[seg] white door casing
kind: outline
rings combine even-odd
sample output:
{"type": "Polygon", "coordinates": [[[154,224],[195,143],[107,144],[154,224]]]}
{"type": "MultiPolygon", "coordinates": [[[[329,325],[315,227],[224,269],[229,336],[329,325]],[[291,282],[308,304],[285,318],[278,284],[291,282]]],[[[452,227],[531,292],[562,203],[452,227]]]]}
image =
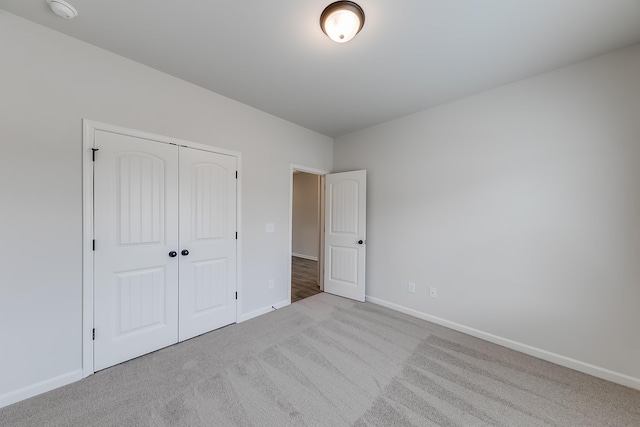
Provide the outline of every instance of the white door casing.
{"type": "Polygon", "coordinates": [[[235,322],[236,318],[236,202],[236,157],[180,147],[180,247],[179,251],[180,315],[179,340],[184,340],[235,322]]]}
{"type": "Polygon", "coordinates": [[[324,291],[329,293],[364,302],[365,298],[366,229],[366,170],[360,170],[326,175],[325,218],[325,258],[324,291]]]}
{"type": "Polygon", "coordinates": [[[178,176],[177,147],[114,133],[95,131],[95,143],[99,150],[100,161],[94,165],[94,234],[96,243],[94,300],[95,324],[99,332],[94,340],[94,369],[98,370],[178,342],[178,259],[169,257],[169,252],[177,249],[178,239],[177,180],[178,176]]]}

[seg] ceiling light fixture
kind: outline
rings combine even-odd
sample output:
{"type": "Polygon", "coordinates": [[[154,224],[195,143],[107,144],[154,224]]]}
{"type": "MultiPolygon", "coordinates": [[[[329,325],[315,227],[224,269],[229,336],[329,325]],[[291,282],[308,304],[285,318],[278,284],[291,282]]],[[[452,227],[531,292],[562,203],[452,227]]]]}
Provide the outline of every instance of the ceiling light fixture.
{"type": "Polygon", "coordinates": [[[357,4],[351,1],[337,1],[326,7],[322,13],[320,19],[320,25],[324,33],[335,42],[344,43],[350,40],[358,34],[363,27],[365,18],[363,9],[357,4]]]}
{"type": "Polygon", "coordinates": [[[63,0],[47,0],[48,5],[55,14],[63,18],[67,19],[71,19],[75,18],[78,14],[77,10],[73,6],[67,2],[63,0]]]}

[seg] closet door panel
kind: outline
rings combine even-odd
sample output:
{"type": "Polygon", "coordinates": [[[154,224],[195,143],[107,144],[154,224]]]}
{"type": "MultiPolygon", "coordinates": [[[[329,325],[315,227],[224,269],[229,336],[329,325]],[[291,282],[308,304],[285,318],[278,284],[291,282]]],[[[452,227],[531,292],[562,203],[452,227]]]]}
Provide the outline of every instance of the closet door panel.
{"type": "Polygon", "coordinates": [[[179,339],[184,340],[235,322],[236,316],[236,157],[181,147],[180,152],[180,253],[179,281],[180,285],[180,314],[179,339]]]}
{"type": "Polygon", "coordinates": [[[169,256],[169,252],[177,250],[178,241],[178,179],[177,147],[111,132],[96,131],[95,144],[98,149],[94,169],[95,283],[94,324],[95,328],[94,353],[94,370],[100,370],[175,343],[178,338],[178,259],[169,256]]]}

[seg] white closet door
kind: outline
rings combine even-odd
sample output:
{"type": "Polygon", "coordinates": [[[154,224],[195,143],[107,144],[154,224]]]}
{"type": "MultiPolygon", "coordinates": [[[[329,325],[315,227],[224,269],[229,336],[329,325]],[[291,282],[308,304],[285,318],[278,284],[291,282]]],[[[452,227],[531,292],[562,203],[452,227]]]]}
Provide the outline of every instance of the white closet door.
{"type": "Polygon", "coordinates": [[[179,269],[180,297],[180,327],[179,337],[181,341],[224,326],[236,322],[236,157],[180,147],[180,247],[179,251],[180,265],[179,269]]]}
{"type": "Polygon", "coordinates": [[[326,185],[325,208],[325,258],[324,291],[333,294],[364,302],[365,298],[366,231],[366,170],[360,170],[326,175],[325,180],[326,185]]]}
{"type": "Polygon", "coordinates": [[[178,178],[177,147],[175,146],[109,132],[95,131],[95,148],[99,149],[94,166],[95,288],[94,322],[95,328],[94,355],[94,367],[96,371],[175,343],[178,339],[178,268],[179,256],[171,257],[169,253],[178,249],[178,178]]]}

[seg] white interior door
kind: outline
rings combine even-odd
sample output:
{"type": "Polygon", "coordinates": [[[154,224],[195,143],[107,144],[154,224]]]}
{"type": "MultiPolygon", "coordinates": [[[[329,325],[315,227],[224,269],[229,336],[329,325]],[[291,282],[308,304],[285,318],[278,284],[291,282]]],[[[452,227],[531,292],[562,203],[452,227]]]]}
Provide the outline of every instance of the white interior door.
{"type": "Polygon", "coordinates": [[[95,131],[95,147],[99,149],[94,166],[94,233],[95,241],[94,264],[94,325],[95,329],[94,352],[94,370],[99,370],[175,343],[178,339],[178,258],[168,254],[178,249],[178,167],[176,146],[108,132],[95,131]]]}
{"type": "Polygon", "coordinates": [[[236,158],[231,156],[180,147],[180,250],[179,281],[180,285],[179,336],[180,341],[190,338],[235,322],[236,316],[236,158]]]}
{"type": "Polygon", "coordinates": [[[99,149],[94,166],[94,233],[95,241],[94,262],[94,370],[97,371],[229,324],[236,321],[236,169],[237,157],[106,131],[95,131],[94,148],[99,149]]]}
{"type": "Polygon", "coordinates": [[[364,302],[365,298],[366,227],[366,170],[360,170],[326,175],[325,218],[325,258],[324,291],[329,293],[364,302]]]}

